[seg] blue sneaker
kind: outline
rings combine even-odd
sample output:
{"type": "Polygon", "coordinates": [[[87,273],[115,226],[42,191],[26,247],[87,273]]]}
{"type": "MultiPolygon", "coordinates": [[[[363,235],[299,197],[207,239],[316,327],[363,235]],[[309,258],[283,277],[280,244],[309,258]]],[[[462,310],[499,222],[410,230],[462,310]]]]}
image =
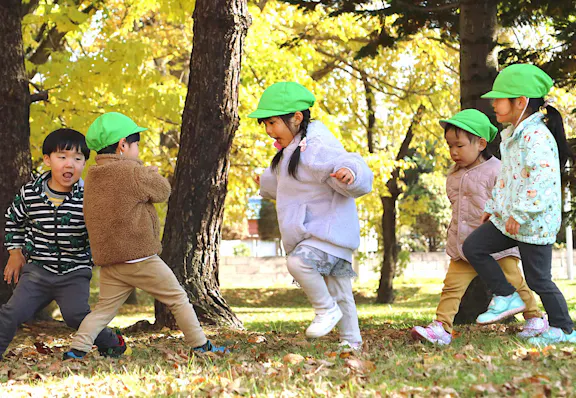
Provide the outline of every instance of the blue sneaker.
{"type": "Polygon", "coordinates": [[[75,349],[71,349],[70,351],[64,353],[63,355],[63,359],[64,361],[74,359],[83,359],[87,352],[80,351],[75,349]]]}
{"type": "Polygon", "coordinates": [[[193,352],[198,353],[204,353],[211,352],[215,353],[226,354],[230,352],[226,347],[222,346],[215,346],[208,340],[204,345],[197,347],[193,348],[193,352]]]}
{"type": "Polygon", "coordinates": [[[526,306],[516,291],[512,295],[506,296],[493,296],[486,312],[479,315],[476,321],[479,324],[488,324],[495,323],[508,317],[512,316],[525,310],[526,306]]]}
{"type": "Polygon", "coordinates": [[[554,344],[561,343],[571,343],[576,344],[576,331],[573,330],[570,334],[566,334],[562,329],[554,327],[550,327],[548,330],[535,337],[529,338],[528,341],[530,344],[540,346],[542,347],[554,344]]]}

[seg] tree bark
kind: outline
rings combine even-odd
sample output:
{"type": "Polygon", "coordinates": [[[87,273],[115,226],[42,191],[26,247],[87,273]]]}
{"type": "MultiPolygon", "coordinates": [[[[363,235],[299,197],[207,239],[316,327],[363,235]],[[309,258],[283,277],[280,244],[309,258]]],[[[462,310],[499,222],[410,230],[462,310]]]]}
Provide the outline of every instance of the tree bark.
{"type": "MultiPolygon", "coordinates": [[[[400,168],[396,167],[393,171],[391,177],[386,184],[389,192],[389,196],[382,196],[381,199],[383,206],[382,229],[384,244],[384,251],[383,260],[381,268],[381,276],[377,293],[376,303],[392,303],[395,299],[393,288],[393,279],[395,275],[397,260],[399,250],[397,242],[396,229],[396,220],[397,218],[396,205],[397,200],[402,191],[398,184],[400,173],[400,168]]],[[[408,153],[409,147],[414,135],[414,129],[420,122],[423,114],[425,110],[425,106],[421,104],[418,108],[407,131],[396,158],[397,161],[402,160],[408,153]]]]}
{"type": "MultiPolygon", "coordinates": [[[[487,114],[496,125],[493,109],[488,100],[479,98],[481,95],[491,90],[493,82],[497,74],[498,63],[496,42],[497,32],[497,7],[496,0],[462,0],[460,7],[460,65],[461,105],[462,109],[475,108],[487,114]]],[[[455,318],[455,323],[474,323],[477,316],[486,310],[490,300],[490,296],[485,284],[477,276],[467,290],[462,300],[459,311],[455,318]]],[[[488,146],[494,154],[499,154],[499,136],[488,146]]]]}
{"type": "MultiPolygon", "coordinates": [[[[492,122],[496,123],[495,116],[490,102],[480,96],[491,90],[495,78],[498,72],[497,27],[497,0],[461,0],[460,5],[460,69],[461,109],[477,109],[489,116],[492,122]]],[[[493,153],[498,153],[499,138],[489,145],[493,153]]]]}
{"type": "MultiPolygon", "coordinates": [[[[18,190],[30,176],[31,169],[30,150],[29,109],[30,97],[27,78],[24,63],[24,55],[21,22],[21,9],[22,5],[20,0],[0,0],[0,55],[0,157],[2,164],[0,171],[0,239],[2,243],[0,250],[0,265],[2,269],[2,274],[8,258],[8,253],[4,247],[5,223],[4,214],[18,190]]],[[[0,303],[5,303],[11,295],[11,288],[2,280],[0,284],[0,303]]]]}
{"type": "MultiPolygon", "coordinates": [[[[220,293],[218,277],[219,246],[221,238],[221,228],[227,185],[229,165],[229,150],[239,123],[238,109],[238,90],[243,42],[250,22],[246,0],[197,0],[194,13],[194,36],[190,67],[191,71],[183,117],[179,152],[175,173],[175,181],[169,202],[163,241],[163,258],[171,267],[188,294],[200,320],[209,324],[242,327],[242,323],[234,314],[220,293]]],[[[155,306],[156,322],[159,326],[175,327],[173,317],[165,306],[157,302],[155,306]]]]}

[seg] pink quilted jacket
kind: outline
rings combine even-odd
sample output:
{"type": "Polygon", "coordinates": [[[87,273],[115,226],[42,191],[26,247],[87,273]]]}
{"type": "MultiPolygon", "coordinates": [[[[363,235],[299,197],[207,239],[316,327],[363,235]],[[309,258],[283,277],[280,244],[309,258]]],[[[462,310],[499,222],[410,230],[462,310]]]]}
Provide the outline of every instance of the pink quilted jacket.
{"type": "MultiPolygon", "coordinates": [[[[501,162],[495,156],[471,169],[459,169],[448,176],[446,183],[446,191],[452,207],[452,216],[448,232],[446,252],[453,260],[466,259],[462,251],[462,245],[469,234],[479,226],[485,203],[491,196],[493,187],[501,167],[501,162]]],[[[492,255],[496,260],[508,256],[520,257],[517,247],[492,255]]]]}

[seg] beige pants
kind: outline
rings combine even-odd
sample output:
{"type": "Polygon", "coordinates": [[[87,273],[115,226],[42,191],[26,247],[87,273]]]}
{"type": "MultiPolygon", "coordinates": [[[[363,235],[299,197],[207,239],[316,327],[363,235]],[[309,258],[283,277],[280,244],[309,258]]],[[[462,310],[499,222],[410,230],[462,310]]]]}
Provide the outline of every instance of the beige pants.
{"type": "Polygon", "coordinates": [[[100,273],[100,298],[93,311],[85,317],[79,329],[72,342],[71,348],[86,352],[91,350],[95,338],[112,320],[135,287],[140,288],[168,307],[174,316],[178,326],[183,331],[186,343],[195,348],[206,343],[207,339],[200,325],[193,307],[189,300],[187,295],[172,271],[159,256],[156,255],[148,259],[135,263],[123,263],[110,266],[102,267],[100,273]]]}
{"type": "MultiPolygon", "coordinates": [[[[474,268],[467,262],[463,260],[455,261],[451,260],[448,271],[445,278],[440,300],[436,314],[436,319],[441,322],[448,333],[452,332],[454,318],[458,311],[461,300],[472,280],[478,275],[474,268]]],[[[508,281],[516,288],[518,293],[526,305],[526,309],[523,314],[525,319],[538,317],[542,317],[542,313],[539,310],[533,293],[528,287],[524,279],[518,266],[519,260],[515,257],[505,257],[498,261],[508,281]]]]}

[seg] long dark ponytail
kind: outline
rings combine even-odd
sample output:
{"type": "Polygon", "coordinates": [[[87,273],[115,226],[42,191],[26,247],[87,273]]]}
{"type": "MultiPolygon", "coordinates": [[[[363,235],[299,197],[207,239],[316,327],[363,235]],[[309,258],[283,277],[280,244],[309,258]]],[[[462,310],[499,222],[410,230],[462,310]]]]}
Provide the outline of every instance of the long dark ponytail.
{"type": "MultiPolygon", "coordinates": [[[[290,159],[288,167],[288,174],[297,180],[297,172],[301,151],[298,147],[293,153],[290,159]]],[[[299,130],[296,134],[300,133],[301,135],[300,140],[306,139],[307,129],[311,119],[310,109],[308,109],[300,112],[303,114],[303,119],[299,127],[299,130]]],[[[279,164],[283,154],[284,148],[282,148],[274,157],[271,163],[271,167],[273,171],[277,170],[279,164]]],[[[295,113],[287,114],[278,116],[288,127],[290,122],[295,113]]],[[[266,119],[258,119],[258,123],[262,123],[266,119]]]]}
{"type": "MultiPolygon", "coordinates": [[[[565,131],[562,117],[557,109],[550,105],[545,106],[546,112],[545,123],[555,139],[557,144],[559,154],[560,166],[561,172],[565,168],[566,162],[569,160],[574,161],[574,155],[569,145],[565,135],[565,131]]],[[[529,98],[528,107],[533,113],[539,110],[543,106],[545,105],[545,100],[542,98],[529,98]]]]}

